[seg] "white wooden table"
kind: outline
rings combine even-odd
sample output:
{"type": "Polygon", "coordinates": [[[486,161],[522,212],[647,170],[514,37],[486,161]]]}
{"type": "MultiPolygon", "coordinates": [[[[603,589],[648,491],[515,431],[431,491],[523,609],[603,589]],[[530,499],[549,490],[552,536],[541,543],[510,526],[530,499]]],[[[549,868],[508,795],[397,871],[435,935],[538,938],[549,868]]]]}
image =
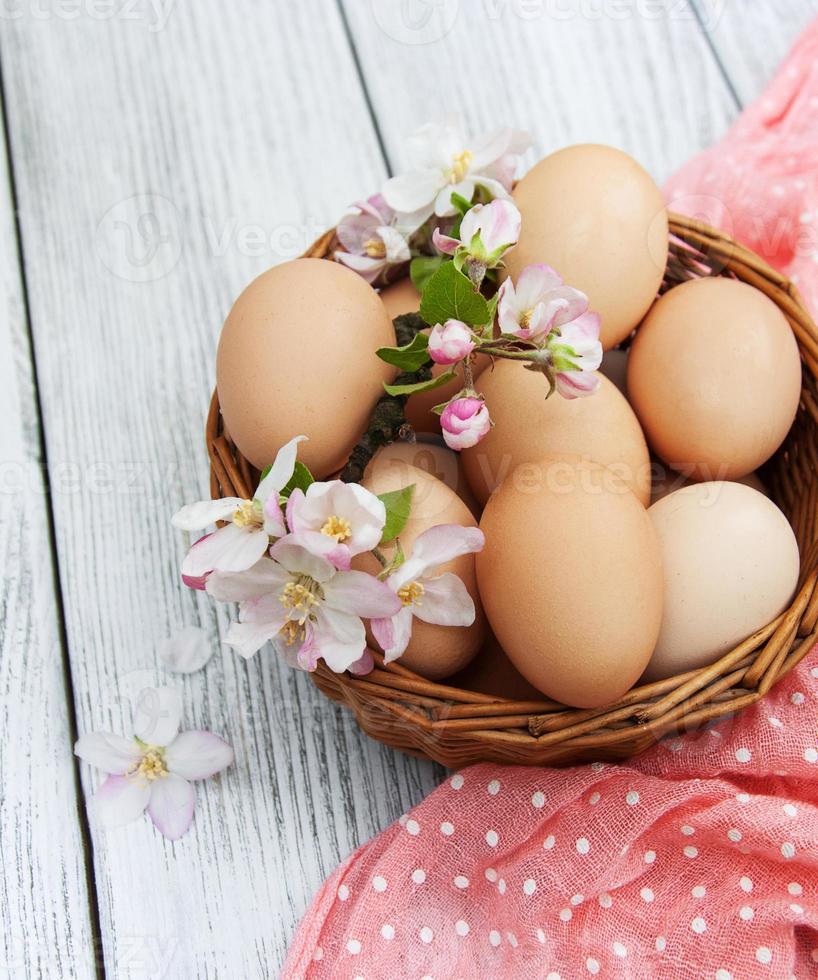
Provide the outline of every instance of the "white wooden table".
{"type": "Polygon", "coordinates": [[[177,571],[184,545],[168,518],[183,501],[205,496],[209,483],[201,429],[213,380],[215,339],[233,297],[263,268],[295,256],[353,200],[377,189],[386,175],[405,164],[401,140],[418,123],[460,110],[472,131],[508,123],[533,132],[538,155],[572,141],[616,143],[639,158],[659,180],[718,136],[762,87],[800,29],[818,12],[816,0],[350,0],[195,0],[8,0],[0,5],[0,49],[6,158],[0,164],[0,467],[0,717],[1,977],[256,978],[276,976],[297,923],[323,878],[351,851],[429,793],[443,775],[441,768],[397,754],[363,737],[345,712],[322,699],[308,679],[262,655],[247,664],[219,645],[225,618],[181,584],[177,571]],[[76,733],[101,728],[128,731],[132,697],[147,684],[169,680],[183,689],[187,725],[224,733],[236,748],[236,765],[221,777],[199,785],[195,827],[178,844],[166,843],[145,820],[116,832],[102,833],[85,807],[98,777],[71,757],[76,733]],[[186,623],[208,629],[216,652],[205,670],[185,678],[164,674],[156,646],[186,623]]]}

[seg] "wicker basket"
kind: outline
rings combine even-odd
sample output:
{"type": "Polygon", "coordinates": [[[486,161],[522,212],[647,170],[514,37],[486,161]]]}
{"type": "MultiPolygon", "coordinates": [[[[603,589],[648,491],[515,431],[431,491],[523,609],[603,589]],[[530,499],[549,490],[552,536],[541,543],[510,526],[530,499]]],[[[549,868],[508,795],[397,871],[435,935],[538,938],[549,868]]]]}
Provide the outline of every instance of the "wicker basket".
{"type": "MultiPolygon", "coordinates": [[[[796,420],[785,442],[766,467],[765,474],[775,500],[792,523],[801,551],[802,569],[798,591],[790,609],[709,666],[636,688],[605,709],[578,710],[547,700],[518,702],[428,681],[396,662],[386,665],[375,652],[376,669],[365,678],[334,674],[322,663],[311,676],[323,694],[350,707],[364,731],[381,742],[454,768],[483,761],[529,765],[565,765],[583,761],[619,759],[641,752],[666,733],[686,731],[731,714],[759,700],[804,657],[816,641],[818,613],[818,406],[818,332],[793,285],[750,251],[710,227],[677,215],[670,215],[670,250],[663,290],[695,276],[724,275],[735,277],[763,290],[785,313],[796,337],[803,362],[802,396],[796,420]]],[[[259,475],[236,449],[225,432],[215,393],[206,426],[212,496],[251,496],[259,475]]],[[[337,246],[334,231],[328,231],[308,250],[308,257],[329,257],[337,246]]]]}

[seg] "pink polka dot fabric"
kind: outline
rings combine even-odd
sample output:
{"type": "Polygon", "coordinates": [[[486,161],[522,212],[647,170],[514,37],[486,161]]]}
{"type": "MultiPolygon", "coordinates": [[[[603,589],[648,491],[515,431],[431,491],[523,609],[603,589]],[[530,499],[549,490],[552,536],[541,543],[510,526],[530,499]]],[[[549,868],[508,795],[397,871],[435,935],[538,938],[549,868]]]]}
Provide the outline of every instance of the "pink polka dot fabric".
{"type": "MultiPolygon", "coordinates": [[[[325,883],[299,929],[284,970],[284,978],[392,980],[432,978],[436,980],[575,980],[593,977],[639,980],[743,980],[818,977],[818,646],[761,704],[694,734],[667,739],[626,765],[598,764],[563,770],[476,766],[452,776],[415,809],[347,859],[325,883]]],[[[818,254],[789,233],[818,221],[818,21],[804,35],[760,102],[747,111],[719,146],[691,162],[668,186],[672,206],[720,224],[793,276],[815,313],[818,309],[818,254]],[[702,198],[721,212],[702,214],[702,198]]]]}
{"type": "Polygon", "coordinates": [[[796,285],[814,316],[818,316],[818,21],[813,22],[801,36],[763,95],[740,116],[721,142],[688,162],[668,183],[664,192],[671,208],[722,229],[766,259],[773,266],[786,274],[796,285]]]}

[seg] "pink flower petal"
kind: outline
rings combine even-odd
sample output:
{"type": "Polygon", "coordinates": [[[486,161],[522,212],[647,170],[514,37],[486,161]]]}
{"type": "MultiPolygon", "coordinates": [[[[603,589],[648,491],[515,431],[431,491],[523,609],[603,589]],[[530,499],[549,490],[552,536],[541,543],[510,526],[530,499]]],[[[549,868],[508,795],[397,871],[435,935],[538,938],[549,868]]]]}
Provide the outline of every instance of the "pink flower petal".
{"type": "Polygon", "coordinates": [[[534,264],[525,267],[518,277],[516,287],[517,304],[522,311],[532,309],[546,298],[548,293],[562,285],[563,281],[558,272],[546,264],[534,264]]]}
{"type": "Polygon", "coordinates": [[[219,521],[229,518],[243,502],[242,498],[231,497],[215,500],[201,501],[182,507],[172,518],[172,524],[175,528],[191,532],[201,530],[219,521]]]}
{"type": "Polygon", "coordinates": [[[360,618],[332,608],[322,605],[314,626],[314,640],[316,651],[333,671],[340,673],[345,671],[362,657],[366,649],[365,630],[360,618]]]}
{"type": "Polygon", "coordinates": [[[233,749],[225,740],[207,731],[193,730],[180,733],[167,748],[165,754],[166,764],[170,772],[187,780],[202,779],[211,776],[232,764],[234,757],[233,749]]]}
{"type": "Polygon", "coordinates": [[[436,226],[433,232],[433,243],[440,252],[445,254],[454,255],[461,242],[461,240],[442,234],[436,226]]]}
{"type": "Polygon", "coordinates": [[[167,669],[179,673],[187,674],[197,671],[206,665],[213,653],[213,646],[209,634],[202,628],[190,625],[178,631],[159,645],[158,652],[167,669]]]}
{"type": "Polygon", "coordinates": [[[413,609],[414,615],[425,622],[436,625],[458,627],[468,627],[474,622],[475,616],[474,602],[461,579],[451,572],[432,578],[425,578],[421,581],[424,588],[422,599],[413,609]]]}
{"type": "Polygon", "coordinates": [[[135,735],[149,745],[164,746],[171,742],[177,735],[182,712],[182,704],[180,695],[177,689],[168,687],[148,687],[141,692],[135,706],[133,724],[135,735]]]}
{"type": "Polygon", "coordinates": [[[379,631],[385,642],[381,642],[374,629],[374,621],[372,622],[373,634],[384,652],[385,663],[389,663],[399,658],[405,651],[411,638],[413,621],[413,614],[412,607],[406,606],[389,621],[390,627],[388,632],[383,620],[379,623],[379,631]]]}
{"type": "Polygon", "coordinates": [[[282,612],[281,623],[260,622],[232,623],[224,639],[225,644],[235,649],[242,657],[247,658],[252,656],[277,634],[283,625],[284,617],[282,612]]]}
{"type": "Polygon", "coordinates": [[[215,569],[232,572],[245,570],[255,564],[264,554],[269,544],[269,539],[265,530],[240,527],[231,522],[196,543],[189,551],[182,564],[182,575],[195,578],[202,576],[215,569]]]}
{"type": "Polygon", "coordinates": [[[139,760],[141,753],[135,741],[116,734],[104,732],[91,732],[81,736],[74,746],[74,753],[86,762],[107,773],[121,775],[127,773],[139,760]]]}
{"type": "Polygon", "coordinates": [[[259,598],[274,593],[280,593],[289,578],[289,574],[278,563],[268,558],[261,558],[257,563],[247,570],[239,572],[213,572],[209,577],[207,583],[207,593],[219,602],[239,602],[259,598]]]}
{"type": "Polygon", "coordinates": [[[343,612],[366,618],[374,618],[393,615],[398,612],[401,606],[401,601],[387,585],[370,574],[354,570],[338,572],[333,579],[323,586],[326,605],[343,612]]]}
{"type": "Polygon", "coordinates": [[[453,524],[443,524],[431,527],[418,536],[414,543],[410,559],[413,564],[417,562],[423,570],[414,577],[419,577],[445,563],[465,554],[480,552],[485,544],[485,536],[479,528],[462,526],[453,524]]]}
{"type": "Polygon", "coordinates": [[[117,775],[110,775],[99,788],[93,798],[93,806],[102,825],[107,828],[115,828],[129,823],[141,816],[148,804],[151,795],[149,783],[140,777],[117,775]]]}
{"type": "Polygon", "coordinates": [[[147,809],[150,817],[156,827],[167,839],[175,841],[182,837],[189,828],[193,818],[195,803],[195,790],[191,784],[179,776],[171,773],[152,782],[150,790],[150,798],[147,809]]]}
{"type": "Polygon", "coordinates": [[[555,375],[556,389],[561,396],[569,400],[590,395],[596,391],[600,383],[600,378],[596,373],[583,371],[559,372],[555,375]]]}
{"type": "Polygon", "coordinates": [[[348,671],[356,676],[364,676],[370,673],[374,668],[375,664],[371,653],[366,649],[361,658],[349,666],[348,671]]]}

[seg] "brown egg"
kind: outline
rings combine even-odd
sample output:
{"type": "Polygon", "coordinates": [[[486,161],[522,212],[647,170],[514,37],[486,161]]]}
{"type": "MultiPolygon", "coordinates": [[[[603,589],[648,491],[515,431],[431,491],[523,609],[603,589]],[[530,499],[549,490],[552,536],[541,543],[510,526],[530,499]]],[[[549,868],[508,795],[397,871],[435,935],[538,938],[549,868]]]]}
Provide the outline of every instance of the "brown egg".
{"type": "Polygon", "coordinates": [[[299,447],[299,458],[320,478],[340,468],[366,428],[374,405],[383,392],[382,383],[392,378],[395,371],[375,356],[377,347],[395,345],[394,331],[377,294],[360,276],[336,262],[315,259],[299,259],[273,267],[253,281],[236,300],[222,330],[217,357],[217,390],[226,428],[242,453],[258,469],[270,464],[279,448],[295,435],[306,434],[310,439],[299,447]]]}
{"type": "Polygon", "coordinates": [[[654,306],[637,333],[629,357],[627,382],[629,397],[654,451],[673,468],[699,480],[734,480],[749,473],[766,461],[782,443],[795,417],[801,391],[801,366],[796,342],[785,316],[762,292],[742,282],[720,277],[711,277],[686,282],[668,291],[654,306]]]}
{"type": "MultiPolygon", "coordinates": [[[[475,656],[483,641],[485,633],[485,621],[476,584],[474,555],[468,554],[440,566],[438,574],[451,572],[460,577],[474,600],[477,614],[474,624],[468,628],[432,625],[414,617],[412,636],[408,647],[399,662],[425,677],[435,680],[449,676],[462,668],[475,656]]],[[[413,543],[422,532],[435,525],[452,523],[472,527],[478,524],[465,504],[446,484],[422,470],[396,460],[389,466],[377,467],[365,476],[362,484],[373,492],[379,494],[399,489],[414,483],[415,491],[412,511],[406,527],[400,536],[400,542],[406,554],[410,556],[413,543]]],[[[373,573],[379,572],[379,566],[372,554],[359,555],[353,562],[353,567],[373,573]]],[[[394,546],[384,546],[383,551],[390,558],[394,552],[394,546]]]]}
{"type": "Polygon", "coordinates": [[[605,467],[569,455],[541,460],[536,468],[539,478],[522,485],[511,476],[490,498],[480,522],[487,542],[476,558],[478,585],[490,626],[512,663],[528,681],[548,696],[572,706],[589,708],[606,705],[623,695],[642,674],[656,642],[662,619],[663,575],[658,541],[646,510],[618,477],[605,467]]]}
{"type": "Polygon", "coordinates": [[[516,361],[502,360],[482,375],[476,387],[484,397],[495,425],[478,445],[461,453],[467,479],[478,500],[485,502],[492,491],[521,464],[534,462],[552,453],[572,453],[613,468],[646,506],[649,500],[651,480],[649,454],[639,423],[625,398],[606,377],[600,376],[600,386],[592,396],[567,400],[557,393],[546,399],[548,384],[542,375],[523,369],[516,361]]]}
{"type": "Polygon", "coordinates": [[[417,442],[413,443],[399,442],[393,443],[377,451],[367,468],[366,475],[370,476],[380,467],[390,467],[395,464],[408,464],[422,470],[445,483],[466,505],[474,517],[478,520],[482,509],[473,494],[466,480],[460,455],[429,434],[420,434],[417,442]]]}
{"type": "Polygon", "coordinates": [[[527,681],[512,664],[494,636],[489,631],[483,646],[473,660],[465,668],[449,679],[447,683],[464,690],[468,690],[517,701],[544,701],[544,695],[527,681]]]}
{"type": "Polygon", "coordinates": [[[602,316],[601,337],[605,349],[616,346],[635,328],[655,298],[665,270],[668,251],[668,217],[660,191],[648,173],[628,155],[612,147],[582,143],[557,151],[538,163],[518,184],[513,194],[522,216],[522,230],[519,244],[507,256],[507,272],[515,279],[526,265],[544,262],[557,270],[567,283],[587,293],[592,308],[602,316]]]}
{"type": "MultiPolygon", "coordinates": [[[[462,373],[458,370],[456,377],[449,383],[439,388],[417,394],[407,400],[405,411],[407,419],[415,431],[437,434],[441,432],[438,416],[432,412],[433,408],[456,395],[463,387],[462,373]]],[[[420,304],[420,296],[410,279],[406,278],[382,290],[380,294],[391,320],[406,312],[418,312],[420,304]]],[[[474,360],[472,368],[475,377],[483,371],[487,363],[485,356],[474,360]]],[[[446,366],[435,364],[432,368],[432,375],[436,377],[448,370],[446,366]]]]}

